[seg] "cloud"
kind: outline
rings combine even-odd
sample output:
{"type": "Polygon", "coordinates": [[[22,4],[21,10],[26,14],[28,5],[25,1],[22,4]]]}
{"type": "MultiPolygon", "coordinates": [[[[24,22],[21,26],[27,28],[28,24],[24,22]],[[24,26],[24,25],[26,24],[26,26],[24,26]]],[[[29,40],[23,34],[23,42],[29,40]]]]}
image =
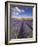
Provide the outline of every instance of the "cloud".
{"type": "Polygon", "coordinates": [[[17,7],[14,8],[19,12],[21,12],[21,10],[17,7]]]}
{"type": "Polygon", "coordinates": [[[20,13],[25,11],[23,9],[19,9],[18,7],[13,8],[19,12],[20,13]]]}
{"type": "Polygon", "coordinates": [[[19,13],[17,12],[14,14],[19,15],[19,13]]]}
{"type": "Polygon", "coordinates": [[[24,12],[24,10],[21,10],[21,12],[24,12]]]}
{"type": "Polygon", "coordinates": [[[32,16],[23,15],[25,16],[23,16],[20,15],[16,16],[11,16],[11,18],[32,18],[32,16]]]}
{"type": "Polygon", "coordinates": [[[20,12],[21,14],[21,10],[17,7],[11,8],[12,12],[11,10],[11,15],[19,15],[20,12]]]}
{"type": "Polygon", "coordinates": [[[11,18],[32,18],[32,16],[29,15],[29,16],[27,14],[22,14],[22,12],[24,12],[24,10],[23,9],[20,9],[17,7],[12,8],[12,15],[11,18]],[[20,14],[21,13],[21,14],[20,14]]]}
{"type": "Polygon", "coordinates": [[[25,11],[22,9],[17,8],[19,7],[15,7],[10,9],[12,10],[11,14],[14,15],[18,15],[23,12],[25,11]]]}
{"type": "Polygon", "coordinates": [[[11,16],[11,18],[23,18],[21,16],[17,17],[19,16],[11,16]]]}

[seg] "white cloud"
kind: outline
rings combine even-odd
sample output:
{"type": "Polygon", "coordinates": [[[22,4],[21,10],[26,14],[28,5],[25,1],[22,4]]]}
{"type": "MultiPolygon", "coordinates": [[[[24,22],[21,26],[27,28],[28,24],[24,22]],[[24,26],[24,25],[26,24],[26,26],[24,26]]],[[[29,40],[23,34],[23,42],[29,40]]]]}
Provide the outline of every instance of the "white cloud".
{"type": "Polygon", "coordinates": [[[21,10],[17,7],[14,8],[19,12],[21,12],[21,10]]]}
{"type": "Polygon", "coordinates": [[[23,9],[19,9],[18,7],[13,8],[19,12],[20,13],[25,11],[23,9]]]}
{"type": "Polygon", "coordinates": [[[16,15],[19,15],[18,11],[17,13],[16,11],[16,15]]]}
{"type": "Polygon", "coordinates": [[[24,12],[24,10],[22,9],[17,8],[19,7],[13,7],[15,8],[11,8],[12,12],[11,14],[14,15],[20,15],[18,14],[24,12]]]}
{"type": "Polygon", "coordinates": [[[26,16],[28,15],[24,16],[19,15],[17,16],[11,16],[11,18],[32,18],[32,16],[26,16]]]}
{"type": "Polygon", "coordinates": [[[23,15],[18,15],[22,12],[24,12],[24,10],[22,9],[20,9],[17,7],[13,8],[12,7],[12,12],[11,16],[12,14],[11,18],[31,18],[33,17],[29,15],[29,16],[22,14],[23,15]]]}
{"type": "Polygon", "coordinates": [[[23,16],[19,15],[19,14],[25,11],[22,9],[17,8],[19,7],[15,7],[13,8],[12,9],[12,14],[11,18],[32,18],[32,16],[28,15],[30,16],[25,15],[21,15],[23,16]]]}
{"type": "Polygon", "coordinates": [[[13,15],[20,15],[18,14],[22,11],[17,7],[11,8],[12,12],[10,13],[13,15]]]}
{"type": "Polygon", "coordinates": [[[24,10],[20,10],[23,12],[24,12],[24,10]]]}

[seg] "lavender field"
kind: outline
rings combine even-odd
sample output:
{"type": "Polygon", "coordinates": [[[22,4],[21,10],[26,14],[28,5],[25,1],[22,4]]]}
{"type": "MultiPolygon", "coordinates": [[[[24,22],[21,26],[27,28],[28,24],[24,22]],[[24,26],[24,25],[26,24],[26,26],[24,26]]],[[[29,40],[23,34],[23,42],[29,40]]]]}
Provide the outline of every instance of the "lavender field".
{"type": "Polygon", "coordinates": [[[32,20],[18,20],[14,18],[11,18],[10,27],[10,39],[14,39],[25,38],[32,38],[33,34],[33,27],[31,26],[33,26],[32,22],[34,21],[32,20]]]}

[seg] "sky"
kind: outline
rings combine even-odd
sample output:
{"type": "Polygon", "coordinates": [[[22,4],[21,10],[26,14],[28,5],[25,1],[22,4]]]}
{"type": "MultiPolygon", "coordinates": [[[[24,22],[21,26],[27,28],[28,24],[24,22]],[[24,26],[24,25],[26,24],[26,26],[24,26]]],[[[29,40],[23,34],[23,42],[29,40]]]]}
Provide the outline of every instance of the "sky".
{"type": "Polygon", "coordinates": [[[19,18],[23,18],[21,17],[26,18],[32,18],[32,7],[28,7],[22,6],[14,6],[12,7],[11,8],[11,17],[19,18]]]}

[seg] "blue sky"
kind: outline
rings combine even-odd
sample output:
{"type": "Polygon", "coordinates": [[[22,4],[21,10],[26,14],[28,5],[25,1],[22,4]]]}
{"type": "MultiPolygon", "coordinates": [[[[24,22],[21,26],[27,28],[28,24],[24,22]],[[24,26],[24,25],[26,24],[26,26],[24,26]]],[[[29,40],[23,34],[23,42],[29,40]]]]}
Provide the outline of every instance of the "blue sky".
{"type": "Polygon", "coordinates": [[[11,10],[11,16],[14,17],[21,18],[19,17],[31,18],[32,18],[32,7],[27,7],[21,6],[23,7],[19,6],[14,6],[16,7],[12,7],[11,10]]]}

